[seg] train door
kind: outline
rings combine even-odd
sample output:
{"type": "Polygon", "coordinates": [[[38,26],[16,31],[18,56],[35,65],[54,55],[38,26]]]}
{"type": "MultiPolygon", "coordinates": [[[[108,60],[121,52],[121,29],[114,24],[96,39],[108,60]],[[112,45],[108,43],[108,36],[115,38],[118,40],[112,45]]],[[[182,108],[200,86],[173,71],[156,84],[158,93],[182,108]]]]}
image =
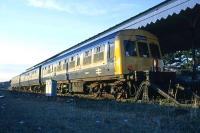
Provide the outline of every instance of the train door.
{"type": "Polygon", "coordinates": [[[40,65],[39,67],[39,73],[38,77],[39,81],[39,85],[41,85],[42,81],[41,82],[42,79],[41,74],[42,76],[41,69],[42,69],[40,65]]]}
{"type": "Polygon", "coordinates": [[[112,42],[108,42],[107,47],[107,68],[108,72],[107,75],[113,75],[114,73],[114,41],[110,41],[112,42]]]}
{"type": "Polygon", "coordinates": [[[68,60],[65,60],[66,70],[66,80],[69,80],[69,76],[68,72],[69,66],[68,67],[69,63],[68,65],[68,60]]]}

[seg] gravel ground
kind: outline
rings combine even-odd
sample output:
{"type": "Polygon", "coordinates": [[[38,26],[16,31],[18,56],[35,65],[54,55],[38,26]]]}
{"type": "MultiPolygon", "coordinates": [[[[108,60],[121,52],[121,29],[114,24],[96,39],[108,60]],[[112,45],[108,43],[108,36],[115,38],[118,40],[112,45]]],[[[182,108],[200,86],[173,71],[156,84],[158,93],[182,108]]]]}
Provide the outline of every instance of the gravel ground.
{"type": "Polygon", "coordinates": [[[70,96],[66,97],[59,97],[49,98],[42,95],[20,93],[14,92],[4,91],[0,91],[0,133],[9,132],[25,133],[34,132],[49,133],[53,132],[60,133],[58,132],[73,133],[108,133],[124,133],[128,132],[132,133],[139,132],[156,132],[169,133],[178,132],[182,133],[187,132],[200,132],[200,109],[183,108],[169,107],[157,105],[150,104],[128,103],[118,102],[114,100],[95,100],[91,99],[74,97],[70,96]]]}

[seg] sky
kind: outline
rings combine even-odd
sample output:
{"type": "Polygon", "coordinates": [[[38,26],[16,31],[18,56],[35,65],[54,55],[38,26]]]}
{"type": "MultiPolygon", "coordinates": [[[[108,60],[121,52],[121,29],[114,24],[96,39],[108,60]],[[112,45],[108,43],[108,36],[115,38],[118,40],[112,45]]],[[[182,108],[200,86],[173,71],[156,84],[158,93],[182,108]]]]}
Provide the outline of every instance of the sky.
{"type": "Polygon", "coordinates": [[[92,0],[0,0],[0,82],[10,80],[14,76],[18,75],[23,72],[28,68],[66,49],[115,25],[152,7],[165,0],[92,0]]]}

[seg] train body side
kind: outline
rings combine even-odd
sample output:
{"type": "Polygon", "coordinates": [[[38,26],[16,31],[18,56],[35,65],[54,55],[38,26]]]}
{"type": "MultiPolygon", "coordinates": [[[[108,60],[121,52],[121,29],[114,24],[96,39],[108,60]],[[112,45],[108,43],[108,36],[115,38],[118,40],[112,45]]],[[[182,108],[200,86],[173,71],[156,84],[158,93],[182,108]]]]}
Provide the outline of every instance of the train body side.
{"type": "MultiPolygon", "coordinates": [[[[112,34],[87,44],[83,43],[67,50],[63,53],[55,56],[38,65],[15,77],[11,81],[12,88],[24,91],[40,93],[45,93],[45,88],[46,80],[52,79],[57,81],[57,92],[60,94],[65,94],[71,92],[84,92],[84,94],[91,93],[89,92],[95,93],[100,96],[104,92],[112,94],[117,98],[121,98],[122,97],[127,98],[130,96],[136,100],[141,98],[147,101],[151,98],[158,97],[157,93],[166,98],[178,103],[175,99],[178,99],[177,91],[185,91],[182,87],[176,84],[176,73],[170,72],[163,72],[163,65],[162,56],[158,39],[157,37],[147,31],[130,29],[126,29],[112,34]]],[[[191,92],[186,94],[189,97],[193,95],[191,92]]],[[[179,98],[186,97],[182,93],[179,98]]]]}
{"type": "Polygon", "coordinates": [[[30,86],[41,85],[41,84],[45,85],[46,80],[51,79],[55,80],[59,83],[65,83],[83,81],[83,82],[88,81],[115,80],[117,80],[124,77],[122,76],[131,73],[129,72],[138,71],[144,71],[148,70],[148,71],[152,70],[154,59],[152,56],[150,49],[150,42],[158,46],[160,56],[159,60],[160,62],[161,55],[158,40],[155,36],[145,31],[141,30],[124,30],[108,36],[96,41],[89,44],[83,46],[78,49],[72,50],[61,56],[59,56],[44,63],[40,66],[26,72],[20,75],[19,82],[19,86],[30,86]],[[127,56],[125,45],[125,41],[131,41],[136,43],[136,56],[127,56]],[[139,46],[138,42],[146,42],[148,46],[149,56],[147,57],[141,57],[139,50],[139,46]]]}
{"type": "Polygon", "coordinates": [[[11,79],[11,86],[16,88],[21,87],[37,86],[40,85],[40,79],[41,81],[40,74],[41,76],[40,72],[41,73],[40,67],[37,67],[37,68],[30,70],[19,75],[11,79]]]}
{"type": "Polygon", "coordinates": [[[150,57],[145,59],[140,56],[138,52],[138,45],[137,48],[137,55],[134,57],[127,57],[124,45],[124,41],[126,40],[138,42],[139,41],[143,41],[145,40],[138,40],[137,36],[146,37],[146,41],[149,46],[149,43],[153,43],[159,46],[157,38],[153,35],[145,31],[141,30],[124,30],[117,33],[111,36],[111,35],[102,39],[87,45],[81,48],[77,51],[74,51],[61,57],[62,58],[56,58],[52,61],[47,62],[41,66],[34,69],[26,72],[20,75],[20,85],[25,86],[40,85],[40,83],[45,84],[45,80],[51,79],[55,80],[59,82],[66,82],[72,80],[82,80],[84,81],[93,80],[96,78],[104,80],[111,79],[115,79],[120,77],[125,74],[127,74],[131,71],[128,69],[132,69],[132,71],[137,71],[152,70],[153,58],[150,57]]]}
{"type": "Polygon", "coordinates": [[[65,82],[79,80],[86,81],[90,80],[94,80],[94,78],[98,77],[103,79],[108,76],[114,76],[114,50],[115,36],[112,37],[103,39],[101,41],[95,42],[80,50],[79,51],[72,54],[68,54],[59,59],[47,63],[41,67],[41,75],[42,83],[45,84],[46,79],[51,79],[55,80],[59,82],[65,82]]]}
{"type": "Polygon", "coordinates": [[[20,85],[20,75],[16,76],[11,79],[11,87],[14,88],[21,86],[20,85]]]}

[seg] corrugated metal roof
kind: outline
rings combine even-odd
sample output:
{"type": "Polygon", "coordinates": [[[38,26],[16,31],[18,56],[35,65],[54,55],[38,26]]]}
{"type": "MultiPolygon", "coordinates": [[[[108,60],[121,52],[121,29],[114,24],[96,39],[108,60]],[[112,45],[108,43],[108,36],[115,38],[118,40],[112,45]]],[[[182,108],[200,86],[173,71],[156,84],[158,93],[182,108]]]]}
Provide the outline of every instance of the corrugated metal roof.
{"type": "Polygon", "coordinates": [[[193,8],[198,4],[200,4],[200,0],[167,0],[163,2],[131,18],[122,22],[90,38],[68,49],[63,51],[40,63],[28,69],[31,69],[40,65],[45,62],[47,62],[51,60],[56,57],[61,56],[67,52],[69,52],[82,46],[86,45],[90,43],[120,30],[127,29],[136,29],[141,27],[145,27],[148,24],[154,23],[159,20],[164,19],[165,19],[169,16],[173,15],[174,14],[178,14],[182,11],[187,9],[188,8],[193,8]]]}

